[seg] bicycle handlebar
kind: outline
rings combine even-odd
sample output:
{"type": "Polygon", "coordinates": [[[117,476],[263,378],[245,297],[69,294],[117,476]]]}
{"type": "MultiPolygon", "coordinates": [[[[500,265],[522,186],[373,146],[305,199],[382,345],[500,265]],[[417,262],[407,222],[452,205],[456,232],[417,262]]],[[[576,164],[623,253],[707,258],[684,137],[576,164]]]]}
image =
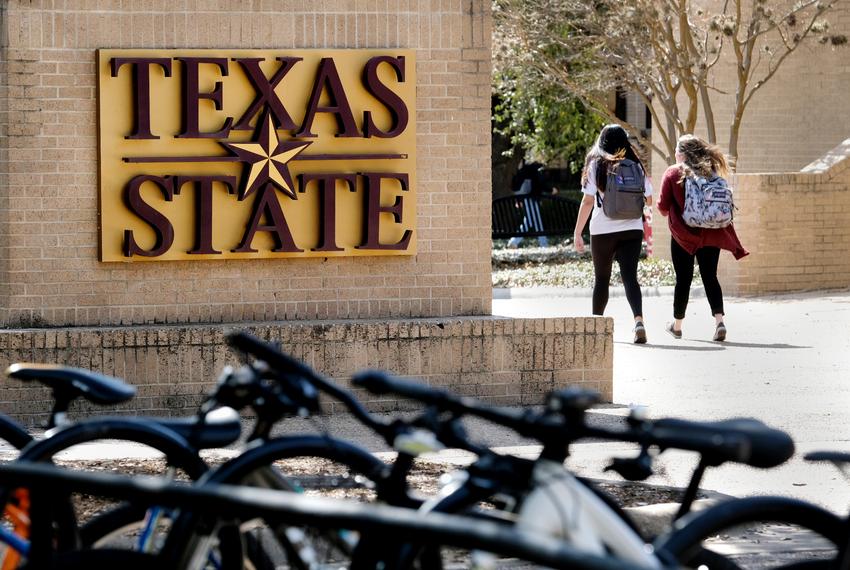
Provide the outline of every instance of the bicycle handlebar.
{"type": "MultiPolygon", "coordinates": [[[[580,392],[576,393],[580,401],[576,406],[563,405],[566,398],[557,399],[561,404],[557,410],[551,408],[542,414],[529,411],[516,411],[483,406],[473,399],[455,396],[445,390],[396,379],[383,372],[371,370],[359,373],[352,378],[352,384],[376,394],[394,393],[458,415],[473,415],[509,428],[524,436],[540,440],[546,446],[563,446],[580,439],[594,437],[609,440],[639,443],[643,446],[655,445],[662,449],[675,448],[700,453],[708,464],[719,465],[728,460],[764,468],[781,464],[793,454],[794,446],[790,436],[781,431],[770,428],[757,420],[745,418],[703,423],[675,419],[645,420],[636,422],[626,430],[613,430],[589,426],[584,421],[585,404],[589,406],[593,399],[580,392]]],[[[231,345],[264,361],[278,372],[303,378],[341,402],[359,420],[389,440],[397,434],[393,425],[377,420],[349,393],[275,347],[244,332],[227,334],[227,340],[231,345]]]]}
{"type": "MultiPolygon", "coordinates": [[[[728,460],[764,468],[780,465],[794,454],[793,440],[786,433],[768,427],[758,420],[743,418],[703,423],[671,418],[638,421],[625,430],[615,430],[588,426],[584,421],[584,408],[580,405],[572,407],[563,405],[542,414],[527,412],[520,413],[483,406],[471,398],[457,397],[444,390],[400,380],[378,371],[367,371],[354,376],[352,383],[377,394],[392,393],[428,404],[458,415],[469,414],[513,429],[522,435],[540,440],[543,444],[566,445],[579,439],[594,437],[609,440],[639,443],[644,446],[655,445],[662,449],[674,448],[700,453],[708,464],[718,465],[728,460]]],[[[591,402],[584,393],[576,392],[581,402],[591,402]]]]}
{"type": "Polygon", "coordinates": [[[375,418],[350,394],[306,365],[286,354],[271,344],[261,340],[245,332],[237,331],[225,334],[226,341],[234,348],[251,355],[265,362],[279,374],[299,377],[314,385],[318,389],[341,402],[357,419],[384,437],[392,437],[389,431],[390,425],[375,418]]]}
{"type": "Polygon", "coordinates": [[[525,436],[537,439],[547,439],[554,436],[563,439],[564,435],[560,425],[530,411],[519,411],[481,406],[475,399],[455,396],[447,391],[397,379],[381,371],[370,370],[358,373],[352,379],[352,384],[363,388],[375,394],[383,395],[391,393],[437,407],[442,410],[460,415],[472,415],[512,429],[525,436]]]}

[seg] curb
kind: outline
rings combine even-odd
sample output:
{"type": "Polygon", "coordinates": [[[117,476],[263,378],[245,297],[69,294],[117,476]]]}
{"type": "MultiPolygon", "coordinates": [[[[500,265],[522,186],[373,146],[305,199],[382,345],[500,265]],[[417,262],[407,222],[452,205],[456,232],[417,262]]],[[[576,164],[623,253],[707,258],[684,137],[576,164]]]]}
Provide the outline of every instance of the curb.
{"type": "MultiPolygon", "coordinates": [[[[556,298],[588,298],[592,296],[592,288],[542,287],[517,287],[515,288],[492,288],[493,299],[503,300],[508,299],[533,299],[556,298]]],[[[654,287],[644,287],[641,289],[643,297],[652,297],[673,296],[674,286],[656,286],[654,287]]],[[[609,298],[625,297],[625,292],[622,287],[612,287],[609,291],[609,298]]],[[[704,287],[693,287],[690,292],[691,298],[705,297],[704,287]]]]}

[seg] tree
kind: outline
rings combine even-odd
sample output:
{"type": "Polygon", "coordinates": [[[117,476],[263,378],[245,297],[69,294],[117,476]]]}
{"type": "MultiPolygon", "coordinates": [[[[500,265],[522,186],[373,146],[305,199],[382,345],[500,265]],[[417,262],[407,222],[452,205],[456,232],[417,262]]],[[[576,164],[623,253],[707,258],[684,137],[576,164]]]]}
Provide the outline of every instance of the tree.
{"type": "Polygon", "coordinates": [[[740,127],[751,98],[773,77],[787,57],[809,40],[836,46],[847,44],[846,36],[831,34],[824,16],[838,0],[494,0],[498,47],[494,53],[495,69],[530,69],[581,101],[606,121],[619,123],[644,145],[672,163],[678,135],[693,132],[701,110],[709,142],[718,143],[713,98],[717,96],[734,96],[727,149],[734,162],[737,158],[740,127]],[[615,116],[608,102],[611,94],[620,87],[638,93],[652,113],[654,131],[659,134],[659,146],[642,136],[640,130],[615,116]],[[733,90],[721,91],[713,77],[727,50],[734,65],[733,90]]]}
{"type": "Polygon", "coordinates": [[[499,133],[509,138],[512,144],[523,149],[528,156],[544,163],[559,161],[565,163],[571,172],[578,172],[582,167],[585,154],[605,122],[599,116],[589,111],[581,101],[544,76],[530,77],[539,73],[535,70],[503,67],[494,76],[494,126],[499,133]]]}

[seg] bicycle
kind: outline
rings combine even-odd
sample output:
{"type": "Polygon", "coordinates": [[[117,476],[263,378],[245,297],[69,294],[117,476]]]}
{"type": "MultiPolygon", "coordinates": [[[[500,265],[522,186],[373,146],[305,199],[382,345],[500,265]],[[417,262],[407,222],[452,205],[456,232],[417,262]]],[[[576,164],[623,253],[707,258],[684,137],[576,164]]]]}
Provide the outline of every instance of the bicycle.
{"type": "MultiPolygon", "coordinates": [[[[135,396],[135,389],[117,379],[85,370],[54,365],[15,364],[6,369],[6,375],[21,381],[39,381],[51,390],[53,402],[46,426],[48,430],[66,422],[67,410],[76,399],[82,398],[94,404],[110,406],[125,402],[135,396]]],[[[29,495],[22,490],[15,490],[5,506],[4,515],[10,526],[0,525],[0,541],[9,546],[0,556],[2,570],[16,567],[22,555],[28,553],[29,495]]],[[[19,451],[30,445],[35,439],[22,425],[7,416],[0,414],[0,437],[19,451]]]]}
{"type": "Polygon", "coordinates": [[[581,570],[638,570],[635,566],[611,556],[596,556],[576,551],[557,539],[489,521],[441,513],[420,514],[410,509],[306,496],[289,492],[225,485],[189,486],[147,477],[143,480],[120,475],[74,472],[38,464],[0,464],[0,483],[31,488],[40,501],[33,513],[34,540],[40,553],[37,560],[31,560],[28,567],[42,570],[85,567],[90,568],[183,568],[176,559],[160,554],[156,555],[127,551],[84,551],[58,554],[53,551],[49,529],[50,525],[49,506],[51,501],[61,502],[73,492],[82,492],[150,505],[158,504],[192,511],[204,518],[249,520],[260,516],[271,525],[310,526],[322,529],[351,528],[364,534],[381,532],[403,540],[417,540],[435,544],[443,544],[469,550],[481,550],[504,556],[515,557],[548,567],[581,570]]]}
{"type": "MultiPolygon", "coordinates": [[[[395,380],[378,371],[356,375],[352,382],[377,394],[392,393],[420,401],[450,416],[437,432],[447,445],[465,448],[480,455],[469,475],[440,499],[429,504],[429,509],[456,512],[474,505],[498,492],[511,491],[517,507],[518,524],[560,536],[591,553],[610,551],[642,567],[654,568],[673,563],[705,563],[709,567],[736,568],[732,563],[704,548],[702,542],[714,532],[737,524],[766,518],[808,527],[840,547],[841,535],[836,530],[839,519],[821,508],[799,501],[777,497],[738,499],[684,519],[696,495],[699,483],[706,469],[730,460],[764,468],[782,464],[793,452],[793,442],[783,433],[769,428],[754,420],[727,420],[722,422],[698,423],[672,419],[651,421],[631,415],[626,430],[609,430],[587,426],[584,413],[599,397],[576,389],[551,394],[543,413],[526,412],[516,413],[485,407],[467,398],[458,398],[444,391],[395,380]],[[649,447],[686,449],[700,453],[701,459],[685,492],[677,517],[681,521],[670,533],[655,542],[655,551],[648,554],[643,540],[623,518],[622,512],[617,512],[563,468],[562,464],[569,452],[569,443],[588,437],[637,442],[641,452],[634,458],[614,460],[610,468],[628,479],[643,480],[653,471],[649,447]],[[498,456],[469,443],[457,429],[449,426],[465,414],[475,415],[514,429],[522,435],[540,440],[544,445],[539,459],[530,466],[526,461],[498,456]],[[493,485],[494,462],[502,465],[501,472],[509,474],[512,486],[493,485]],[[566,526],[565,517],[581,523],[566,526]]],[[[414,549],[409,548],[400,555],[403,567],[412,564],[414,549]]]]}
{"type": "MultiPolygon", "coordinates": [[[[0,437],[9,436],[7,440],[21,450],[16,462],[51,462],[56,454],[78,444],[105,439],[127,440],[144,444],[165,454],[168,467],[165,474],[170,477],[181,468],[191,478],[198,478],[208,468],[198,455],[200,449],[227,445],[239,438],[241,427],[238,415],[232,410],[222,409],[200,420],[188,420],[161,418],[98,417],[71,423],[66,417],[71,403],[80,397],[98,405],[114,405],[132,399],[136,389],[118,379],[86,370],[57,365],[18,363],[6,368],[7,377],[28,382],[37,381],[50,388],[54,402],[47,421],[45,438],[37,441],[21,426],[7,417],[0,417],[0,437]]],[[[28,510],[33,498],[5,488],[0,494],[12,519],[12,529],[0,528],[0,540],[9,546],[4,553],[3,568],[14,568],[31,550],[28,540],[28,510]]],[[[78,530],[74,508],[68,502],[57,516],[56,538],[63,549],[74,549],[80,540],[80,535],[93,532],[87,525],[78,530]]]]}
{"type": "MultiPolygon", "coordinates": [[[[236,369],[228,368],[222,374],[215,390],[202,405],[200,415],[207,414],[224,404],[239,410],[251,409],[257,417],[252,433],[248,437],[245,451],[202,477],[199,484],[216,484],[221,481],[234,482],[268,488],[293,490],[300,487],[298,479],[279,473],[272,466],[273,462],[287,458],[318,457],[330,460],[363,479],[369,485],[384,478],[387,465],[365,450],[327,435],[272,437],[271,430],[275,423],[289,416],[307,416],[319,410],[316,388],[300,378],[275,373],[259,360],[236,369]]],[[[230,525],[220,525],[182,536],[179,529],[195,524],[190,514],[188,523],[177,514],[163,512],[163,517],[172,521],[168,536],[179,535],[179,549],[184,547],[184,541],[197,540],[196,558],[186,565],[202,567],[210,562],[209,552],[219,547],[222,560],[215,561],[225,567],[241,567],[244,555],[257,564],[267,557],[262,541],[265,531],[249,524],[238,529],[230,525]],[[242,553],[241,542],[247,542],[249,550],[242,553]]],[[[158,535],[147,542],[150,552],[158,549],[157,541],[162,535],[146,520],[146,510],[126,505],[103,514],[91,526],[97,529],[85,537],[85,544],[100,547],[109,546],[114,538],[129,534],[158,535]]],[[[304,549],[313,548],[319,540],[345,551],[349,548],[334,534],[327,536],[305,536],[297,540],[292,535],[291,529],[281,529],[277,540],[287,559],[298,560],[304,549]]],[[[345,392],[328,383],[321,387],[352,405],[357,403],[345,392]]]]}
{"type": "MultiPolygon", "coordinates": [[[[755,425],[739,426],[739,430],[744,427],[757,428],[748,439],[743,440],[731,430],[738,439],[733,438],[722,445],[718,445],[710,440],[717,435],[718,425],[704,426],[700,433],[701,438],[697,438],[702,447],[695,447],[707,455],[709,460],[721,463],[726,460],[729,453],[733,459],[741,459],[740,455],[745,452],[751,439],[756,439],[758,435],[779,435],[787,439],[782,433],[769,430],[757,422],[755,425]]],[[[311,382],[321,379],[316,373],[278,351],[273,347],[250,338],[244,337],[240,340],[244,344],[243,349],[254,353],[279,371],[283,371],[287,374],[310,379],[311,382]]],[[[544,447],[544,456],[548,455],[551,460],[560,454],[557,468],[561,469],[560,463],[565,455],[565,448],[564,443],[565,431],[562,425],[556,425],[554,431],[550,430],[548,436],[555,446],[544,447]],[[561,451],[546,452],[547,449],[558,450],[560,445],[561,451]]],[[[399,489],[404,489],[404,477],[415,454],[400,453],[393,467],[389,483],[384,482],[399,489]]],[[[530,428],[535,423],[511,421],[505,422],[504,414],[494,414],[493,410],[485,408],[474,411],[479,415],[486,418],[504,423],[518,429],[526,435],[534,435],[534,430],[530,428]]],[[[754,464],[762,464],[767,462],[766,466],[784,461],[793,449],[790,440],[787,440],[786,450],[777,454],[766,453],[767,455],[756,453],[751,457],[747,451],[747,459],[754,464]]],[[[631,547],[634,552],[643,551],[645,542],[639,540],[631,540],[631,547]]],[[[700,468],[691,485],[695,494],[699,479],[708,463],[700,468]]],[[[674,432],[682,426],[674,424],[666,426],[668,431],[674,432]]],[[[494,490],[492,486],[485,489],[485,494],[492,494],[494,490]]],[[[581,414],[590,404],[586,400],[581,409],[581,414]]],[[[672,436],[668,436],[669,441],[675,442],[675,432],[672,436]]],[[[409,435],[409,429],[397,431],[396,434],[404,432],[409,435]]],[[[777,439],[768,437],[768,443],[774,443],[777,439]]],[[[685,507],[691,503],[692,498],[685,501],[685,507]]],[[[610,502],[605,505],[610,512],[611,508],[610,502]]],[[[375,423],[372,419],[366,418],[366,422],[375,423]]],[[[758,452],[763,449],[763,445],[757,447],[758,452]]],[[[623,521],[624,516],[620,514],[618,518],[623,521]]],[[[572,421],[578,426],[580,422],[572,421]]],[[[470,505],[476,501],[468,501],[470,505]]],[[[387,438],[391,443],[393,438],[387,438]]],[[[394,424],[399,425],[398,419],[394,424]]],[[[692,441],[689,445],[696,445],[692,441]]],[[[480,481],[480,476],[475,479],[480,481]]],[[[633,534],[635,529],[630,529],[633,534]]],[[[622,462],[625,464],[633,462],[622,462]]],[[[621,433],[616,436],[621,437],[621,433]]]]}
{"type": "MultiPolygon", "coordinates": [[[[398,505],[417,505],[421,503],[409,497],[405,485],[396,485],[391,468],[367,450],[325,434],[318,436],[311,435],[271,437],[271,426],[282,417],[260,421],[249,439],[249,449],[220,466],[199,481],[199,485],[246,484],[266,488],[291,490],[298,487],[281,476],[271,467],[274,462],[294,458],[314,457],[331,461],[341,466],[362,484],[374,489],[376,499],[398,505]]],[[[262,375],[274,380],[295,403],[303,398],[305,384],[338,400],[355,416],[390,442],[398,436],[399,427],[394,424],[384,424],[368,414],[351,394],[270,346],[244,333],[228,334],[228,342],[235,348],[258,358],[260,363],[256,362],[230,374],[262,375]]],[[[255,559],[266,558],[269,551],[275,551],[278,565],[284,563],[296,568],[309,567],[304,560],[314,558],[317,552],[327,559],[340,560],[348,557],[354,537],[348,536],[346,531],[327,533],[294,532],[291,527],[270,529],[259,528],[254,542],[256,546],[255,559]]],[[[179,513],[162,549],[167,552],[186,551],[185,544],[194,542],[199,547],[190,549],[193,559],[181,561],[181,567],[194,568],[203,566],[205,543],[222,528],[205,527],[198,531],[195,513],[179,513]]],[[[316,411],[319,404],[314,404],[311,410],[316,411]]]]}

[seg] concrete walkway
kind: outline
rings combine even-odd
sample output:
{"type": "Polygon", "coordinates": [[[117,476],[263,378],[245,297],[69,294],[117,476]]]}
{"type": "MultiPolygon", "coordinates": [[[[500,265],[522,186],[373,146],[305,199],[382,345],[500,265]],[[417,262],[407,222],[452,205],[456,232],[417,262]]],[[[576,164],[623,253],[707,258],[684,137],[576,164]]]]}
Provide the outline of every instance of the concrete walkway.
{"type": "MultiPolygon", "coordinates": [[[[614,318],[614,403],[626,406],[632,404],[647,405],[653,417],[674,416],[698,420],[714,420],[740,416],[754,417],[792,434],[799,453],[785,466],[767,471],[729,465],[709,472],[703,487],[731,495],[780,494],[811,500],[841,514],[847,513],[850,506],[850,483],[831,465],[816,465],[802,461],[804,452],[822,449],[850,451],[850,292],[816,293],[756,298],[732,298],[726,300],[727,343],[711,342],[714,322],[704,297],[692,298],[683,328],[685,337],[678,341],[664,332],[664,324],[672,318],[672,293],[664,291],[644,297],[644,313],[650,342],[643,346],[631,344],[631,313],[624,298],[612,296],[606,314],[614,318]]],[[[545,297],[525,292],[522,298],[494,299],[492,312],[497,315],[525,317],[590,315],[590,299],[584,296],[557,296],[557,291],[546,291],[545,297]]],[[[577,445],[574,460],[580,469],[595,473],[618,447],[615,443],[577,445]]],[[[664,453],[664,473],[654,478],[656,483],[682,486],[694,460],[682,454],[664,453]]]]}

